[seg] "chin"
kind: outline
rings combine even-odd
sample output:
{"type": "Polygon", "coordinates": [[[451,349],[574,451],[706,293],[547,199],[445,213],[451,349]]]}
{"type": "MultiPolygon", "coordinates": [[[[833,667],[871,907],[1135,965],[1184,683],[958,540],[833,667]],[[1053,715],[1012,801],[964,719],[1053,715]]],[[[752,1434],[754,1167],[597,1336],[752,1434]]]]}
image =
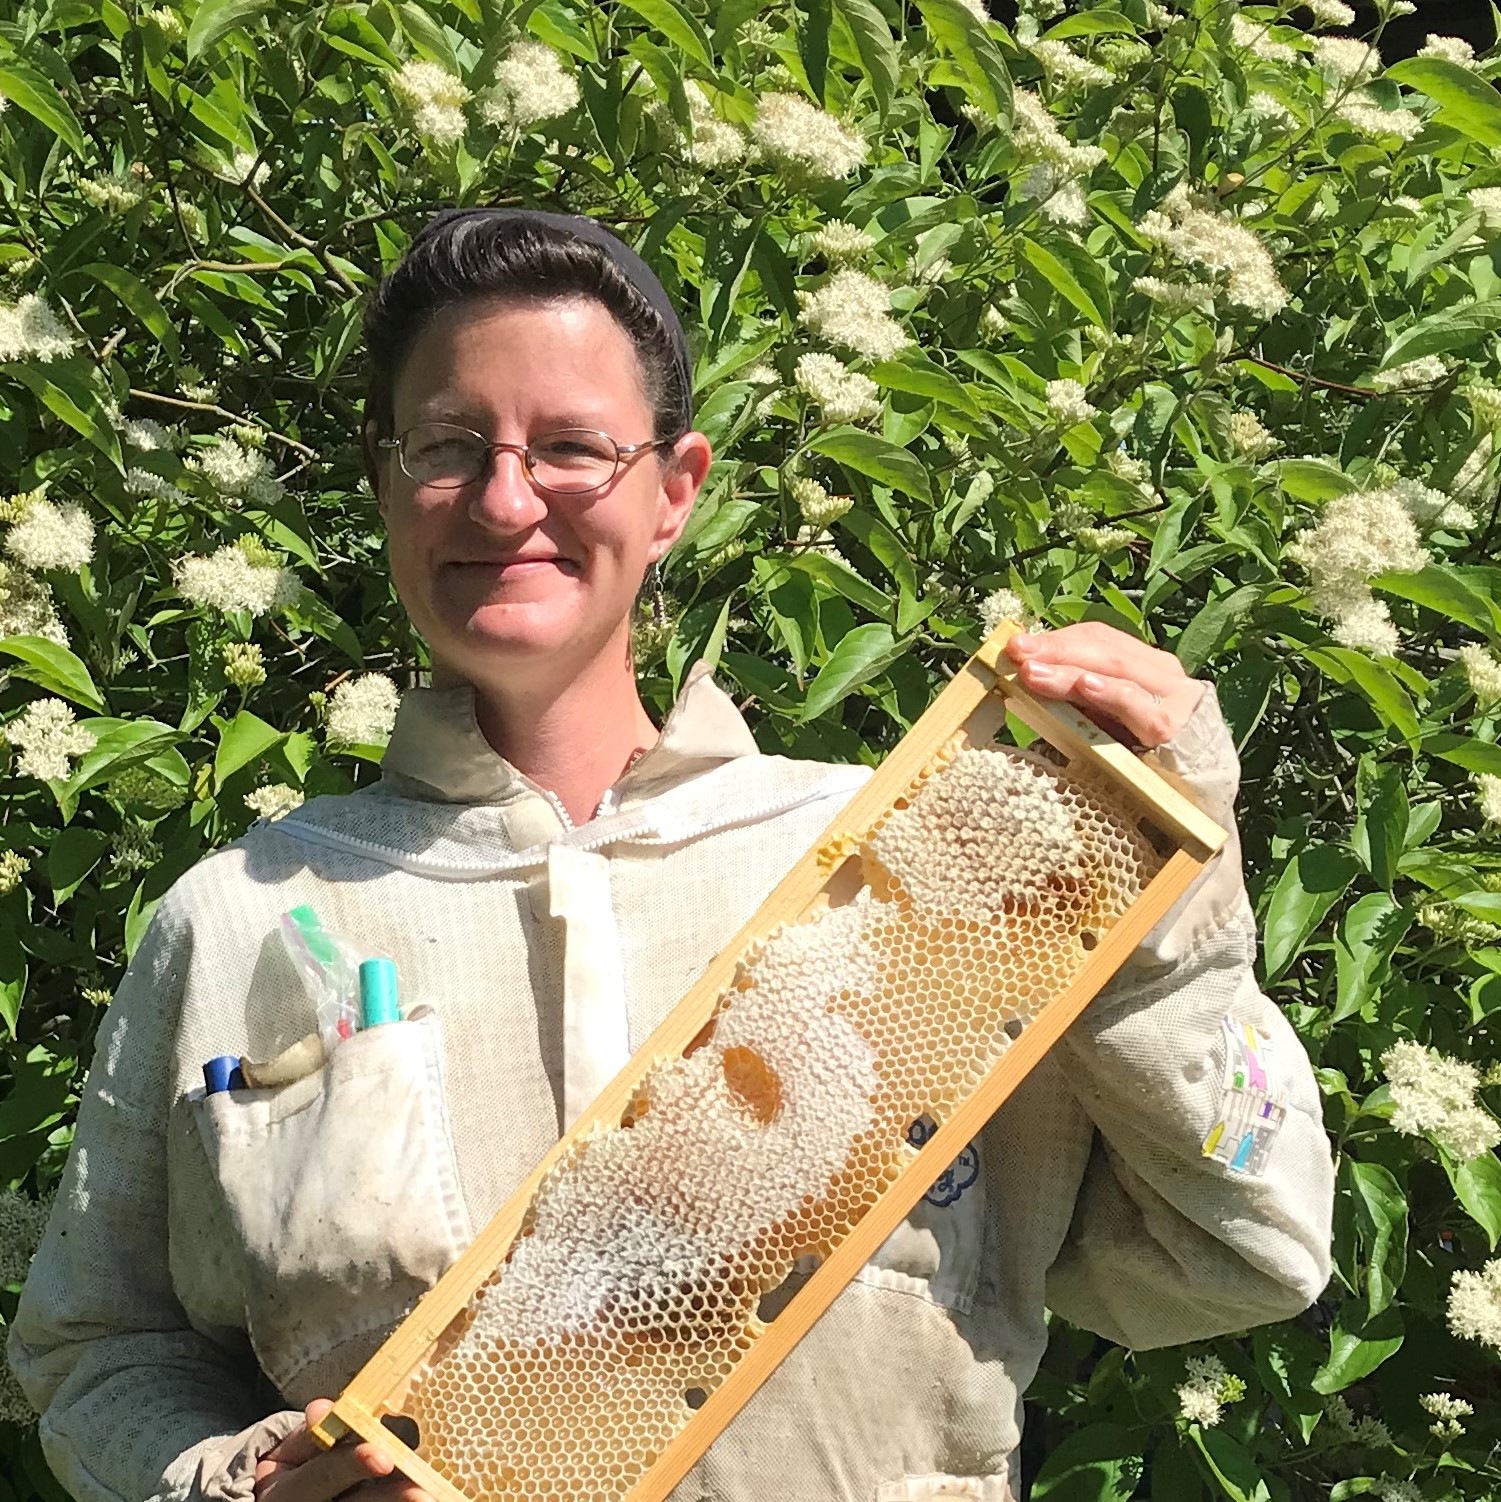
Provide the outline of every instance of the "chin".
{"type": "Polygon", "coordinates": [[[437,634],[457,648],[453,655],[462,662],[494,666],[500,663],[537,663],[556,658],[560,669],[567,670],[588,659],[615,634],[617,622],[602,625],[582,618],[576,610],[560,607],[562,602],[536,602],[524,605],[488,605],[472,612],[466,619],[437,634]]]}

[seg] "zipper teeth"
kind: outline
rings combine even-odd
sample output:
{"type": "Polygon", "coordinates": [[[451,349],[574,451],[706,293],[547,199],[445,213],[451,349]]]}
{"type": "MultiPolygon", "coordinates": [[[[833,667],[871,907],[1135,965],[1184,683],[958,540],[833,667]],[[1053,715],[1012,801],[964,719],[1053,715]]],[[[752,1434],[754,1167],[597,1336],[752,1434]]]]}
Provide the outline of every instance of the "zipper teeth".
{"type": "MultiPolygon", "coordinates": [[[[444,874],[456,879],[480,879],[502,875],[517,869],[522,863],[518,861],[503,865],[484,865],[447,858],[414,856],[374,841],[309,825],[287,816],[275,822],[276,829],[294,839],[331,848],[370,852],[386,864],[417,874],[444,874]]],[[[836,794],[832,792],[821,792],[758,805],[752,811],[695,826],[695,833],[705,834],[774,815],[836,794]]],[[[639,837],[656,831],[650,823],[638,823],[613,830],[589,841],[570,843],[570,848],[591,852],[610,844],[639,837]]]]}

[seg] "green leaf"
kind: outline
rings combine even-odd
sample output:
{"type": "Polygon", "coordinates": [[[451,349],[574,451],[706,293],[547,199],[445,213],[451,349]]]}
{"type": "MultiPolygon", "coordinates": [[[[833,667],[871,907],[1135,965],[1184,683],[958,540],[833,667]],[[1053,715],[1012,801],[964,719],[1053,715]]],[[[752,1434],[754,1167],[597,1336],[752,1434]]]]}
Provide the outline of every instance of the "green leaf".
{"type": "Polygon", "coordinates": [[[895,613],[890,596],[866,580],[841,558],[820,552],[805,552],[788,559],[788,567],[805,573],[829,591],[888,621],[893,620],[895,613]]]}
{"type": "Polygon", "coordinates": [[[910,352],[898,359],[880,362],[870,368],[869,374],[880,386],[930,398],[976,418],[981,417],[981,408],[971,393],[959,379],[923,355],[910,352]]]}
{"type": "Polygon", "coordinates": [[[103,374],[93,362],[80,355],[41,364],[11,363],[0,366],[0,371],[25,385],[51,411],[105,454],[120,471],[124,469],[118,436],[107,416],[107,407],[113,400],[113,394],[103,374]]]}
{"type": "Polygon", "coordinates": [[[1137,28],[1130,18],[1118,11],[1106,9],[1096,9],[1069,16],[1049,27],[1043,35],[1043,40],[1061,40],[1074,37],[1113,34],[1136,35],[1137,28]]]}
{"type": "Polygon", "coordinates": [[[403,0],[396,10],[402,30],[410,42],[425,56],[437,62],[456,77],[462,71],[452,43],[445,28],[420,5],[411,0],[403,0]]]}
{"type": "Polygon", "coordinates": [[[1368,757],[1362,759],[1358,776],[1361,813],[1351,840],[1378,884],[1389,891],[1397,877],[1400,858],[1407,845],[1409,806],[1401,768],[1392,763],[1378,764],[1368,757]]]}
{"type": "Polygon", "coordinates": [[[1501,776],[1501,745],[1471,737],[1445,733],[1429,737],[1423,744],[1424,751],[1472,772],[1501,776]]]}
{"type": "Polygon", "coordinates": [[[1392,955],[1413,921],[1412,914],[1384,892],[1365,894],[1342,916],[1335,935],[1336,971],[1336,1003],[1331,1022],[1336,1023],[1358,1012],[1372,999],[1386,979],[1392,955]]]}
{"type": "Polygon", "coordinates": [[[1196,615],[1173,645],[1173,650],[1189,675],[1197,675],[1253,613],[1272,586],[1258,584],[1242,586],[1208,602],[1196,615]]]}
{"type": "Polygon", "coordinates": [[[867,682],[902,654],[905,645],[897,641],[891,627],[883,622],[854,627],[841,639],[810,686],[800,717],[804,721],[815,719],[836,705],[855,689],[867,682]]]}
{"type": "Polygon", "coordinates": [[[807,445],[810,449],[834,460],[847,468],[928,504],[932,499],[927,470],[920,460],[908,450],[875,435],[850,427],[841,427],[817,436],[807,445]]]}
{"type": "Polygon", "coordinates": [[[1375,1370],[1401,1347],[1404,1337],[1404,1326],[1397,1307],[1389,1307],[1376,1316],[1363,1318],[1353,1303],[1346,1303],[1339,1308],[1330,1337],[1329,1356],[1311,1381],[1314,1391],[1327,1396],[1343,1390],[1375,1370]]]}
{"type": "Polygon", "coordinates": [[[0,57],[0,95],[37,119],[79,156],[87,154],[87,144],[80,122],[55,84],[42,72],[17,56],[0,57]]]}
{"type": "Polygon", "coordinates": [[[234,31],[245,26],[270,7],[270,0],[204,0],[195,13],[187,34],[186,49],[189,59],[196,59],[213,47],[216,43],[234,31]]]}
{"type": "Polygon", "coordinates": [[[1473,589],[1448,566],[1430,565],[1418,571],[1386,573],[1377,576],[1371,581],[1375,587],[1385,592],[1417,603],[1484,633],[1491,634],[1497,631],[1497,617],[1495,609],[1488,600],[1473,589]]]}
{"type": "Polygon", "coordinates": [[[1378,368],[1382,370],[1428,355],[1468,350],[1486,340],[1501,324],[1501,303],[1480,302],[1439,311],[1428,316],[1396,337],[1389,345],[1378,368]]]}
{"type": "Polygon", "coordinates": [[[866,76],[870,82],[880,116],[884,119],[895,95],[900,75],[899,53],[888,23],[874,0],[835,0],[836,7],[850,27],[866,76]]]}
{"type": "Polygon", "coordinates": [[[796,8],[798,44],[808,82],[816,100],[821,104],[825,103],[832,16],[832,0],[801,0],[796,8]]]}
{"type": "Polygon", "coordinates": [[[1357,487],[1356,482],[1336,467],[1320,460],[1308,459],[1281,460],[1276,466],[1279,486],[1286,493],[1296,499],[1311,503],[1321,502],[1354,491],[1357,487]]]}
{"type": "Polygon", "coordinates": [[[87,276],[107,288],[142,325],[157,339],[171,360],[176,361],[178,354],[178,340],[176,331],[165,309],[156,296],[139,277],[122,267],[107,263],[89,263],[70,272],[69,276],[87,276]]]}
{"type": "Polygon", "coordinates": [[[1343,847],[1325,844],[1308,847],[1285,865],[1270,898],[1263,925],[1263,952],[1267,981],[1273,981],[1300,952],[1306,940],[1359,874],[1360,864],[1353,852],[1343,847]]]}
{"type": "Polygon", "coordinates": [[[1033,1480],[1031,1495],[1035,1502],[1126,1502],[1133,1496],[1142,1471],[1141,1431],[1110,1423],[1091,1423],[1054,1444],[1033,1480]]]}
{"type": "Polygon", "coordinates": [[[1252,1454],[1234,1438],[1220,1429],[1193,1425],[1189,1432],[1224,1495],[1234,1502],[1269,1502],[1271,1495],[1252,1454]]]}
{"type": "Polygon", "coordinates": [[[1437,119],[1487,148],[1501,147],[1501,101],[1490,81],[1481,77],[1473,70],[1439,58],[1410,57],[1399,61],[1385,71],[1385,78],[1423,92],[1438,104],[1437,119]]]}
{"type": "Polygon", "coordinates": [[[59,798],[60,805],[69,816],[82,793],[129,768],[152,760],[185,739],[183,733],[152,719],[111,719],[80,722],[97,736],[96,745],[78,761],[59,798]]]}
{"type": "Polygon", "coordinates": [[[332,8],[324,19],[321,29],[324,38],[334,49],[373,65],[397,68],[402,65],[402,59],[366,17],[361,8],[345,5],[332,8]]]}
{"type": "Polygon", "coordinates": [[[263,755],[282,740],[285,734],[247,710],[240,710],[228,724],[216,717],[214,723],[220,728],[220,739],[214,762],[214,782],[217,791],[234,774],[263,755]]]}
{"type": "Polygon", "coordinates": [[[1417,747],[1420,732],[1418,720],[1410,696],[1391,670],[1360,651],[1338,646],[1323,648],[1303,647],[1303,656],[1340,682],[1353,684],[1365,697],[1382,721],[1399,732],[1413,749],[1417,747]]]}
{"type": "Polygon", "coordinates": [[[917,0],[925,26],[942,48],[951,54],[963,75],[972,100],[994,117],[1009,120],[1011,116],[1011,81],[1004,60],[981,20],[959,0],[917,0]]]}
{"type": "Polygon", "coordinates": [[[1485,1232],[1490,1250],[1494,1252],[1501,1237],[1501,1160],[1492,1152],[1488,1151],[1464,1163],[1455,1163],[1444,1154],[1444,1164],[1456,1196],[1470,1217],[1485,1232]]]}
{"type": "Polygon", "coordinates": [[[856,507],[840,519],[839,526],[853,535],[871,552],[887,571],[898,588],[906,594],[915,597],[918,589],[915,569],[907,547],[892,529],[869,511],[856,507]]]}
{"type": "Polygon", "coordinates": [[[684,7],[671,0],[621,0],[621,4],[647,21],[652,28],[712,71],[716,71],[711,45],[701,23],[684,7]]]}
{"type": "Polygon", "coordinates": [[[70,649],[42,637],[19,635],[0,638],[0,651],[19,660],[24,666],[8,670],[15,676],[34,683],[97,714],[103,714],[106,709],[105,703],[86,666],[70,649]]]}
{"type": "Polygon", "coordinates": [[[1032,239],[1023,237],[1021,247],[1026,258],[1045,278],[1061,296],[1084,316],[1091,324],[1108,329],[1111,323],[1109,314],[1075,274],[1054,251],[1032,239]]]}
{"type": "Polygon", "coordinates": [[[1341,1166],[1342,1188],[1350,1195],[1355,1213],[1357,1235],[1365,1252],[1367,1302],[1369,1315],[1377,1316],[1393,1302],[1407,1269],[1408,1205],[1401,1185],[1390,1171],[1380,1164],[1363,1162],[1346,1157],[1341,1166]]]}
{"type": "Polygon", "coordinates": [[[56,834],[48,850],[46,864],[47,877],[56,901],[60,903],[70,897],[97,863],[109,843],[109,835],[103,831],[71,824],[56,834]]]}

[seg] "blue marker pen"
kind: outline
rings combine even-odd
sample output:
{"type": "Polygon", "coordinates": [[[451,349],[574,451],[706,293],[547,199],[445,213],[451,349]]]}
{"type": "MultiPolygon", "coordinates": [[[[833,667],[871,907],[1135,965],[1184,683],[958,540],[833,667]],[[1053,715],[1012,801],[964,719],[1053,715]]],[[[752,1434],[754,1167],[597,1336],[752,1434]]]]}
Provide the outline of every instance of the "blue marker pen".
{"type": "Polygon", "coordinates": [[[238,1056],[226,1055],[210,1059],[202,1066],[206,1096],[245,1086],[238,1056]]]}
{"type": "Polygon", "coordinates": [[[359,979],[362,1027],[366,1028],[403,1020],[398,997],[397,971],[394,962],[387,958],[374,958],[363,961],[359,968],[359,979]]]}

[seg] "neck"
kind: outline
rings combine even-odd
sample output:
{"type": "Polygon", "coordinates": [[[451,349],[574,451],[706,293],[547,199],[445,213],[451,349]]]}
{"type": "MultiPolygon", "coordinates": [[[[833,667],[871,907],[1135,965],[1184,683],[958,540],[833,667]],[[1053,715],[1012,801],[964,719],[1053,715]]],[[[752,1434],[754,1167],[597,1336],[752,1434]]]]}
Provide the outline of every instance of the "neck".
{"type": "MultiPolygon", "coordinates": [[[[621,776],[636,753],[653,745],[659,733],[642,705],[627,653],[605,653],[562,685],[509,681],[476,685],[476,719],[490,746],[527,778],[559,799],[575,826],[588,822],[605,793],[621,776]]],[[[456,675],[435,673],[435,677],[456,681],[456,675]]]]}

